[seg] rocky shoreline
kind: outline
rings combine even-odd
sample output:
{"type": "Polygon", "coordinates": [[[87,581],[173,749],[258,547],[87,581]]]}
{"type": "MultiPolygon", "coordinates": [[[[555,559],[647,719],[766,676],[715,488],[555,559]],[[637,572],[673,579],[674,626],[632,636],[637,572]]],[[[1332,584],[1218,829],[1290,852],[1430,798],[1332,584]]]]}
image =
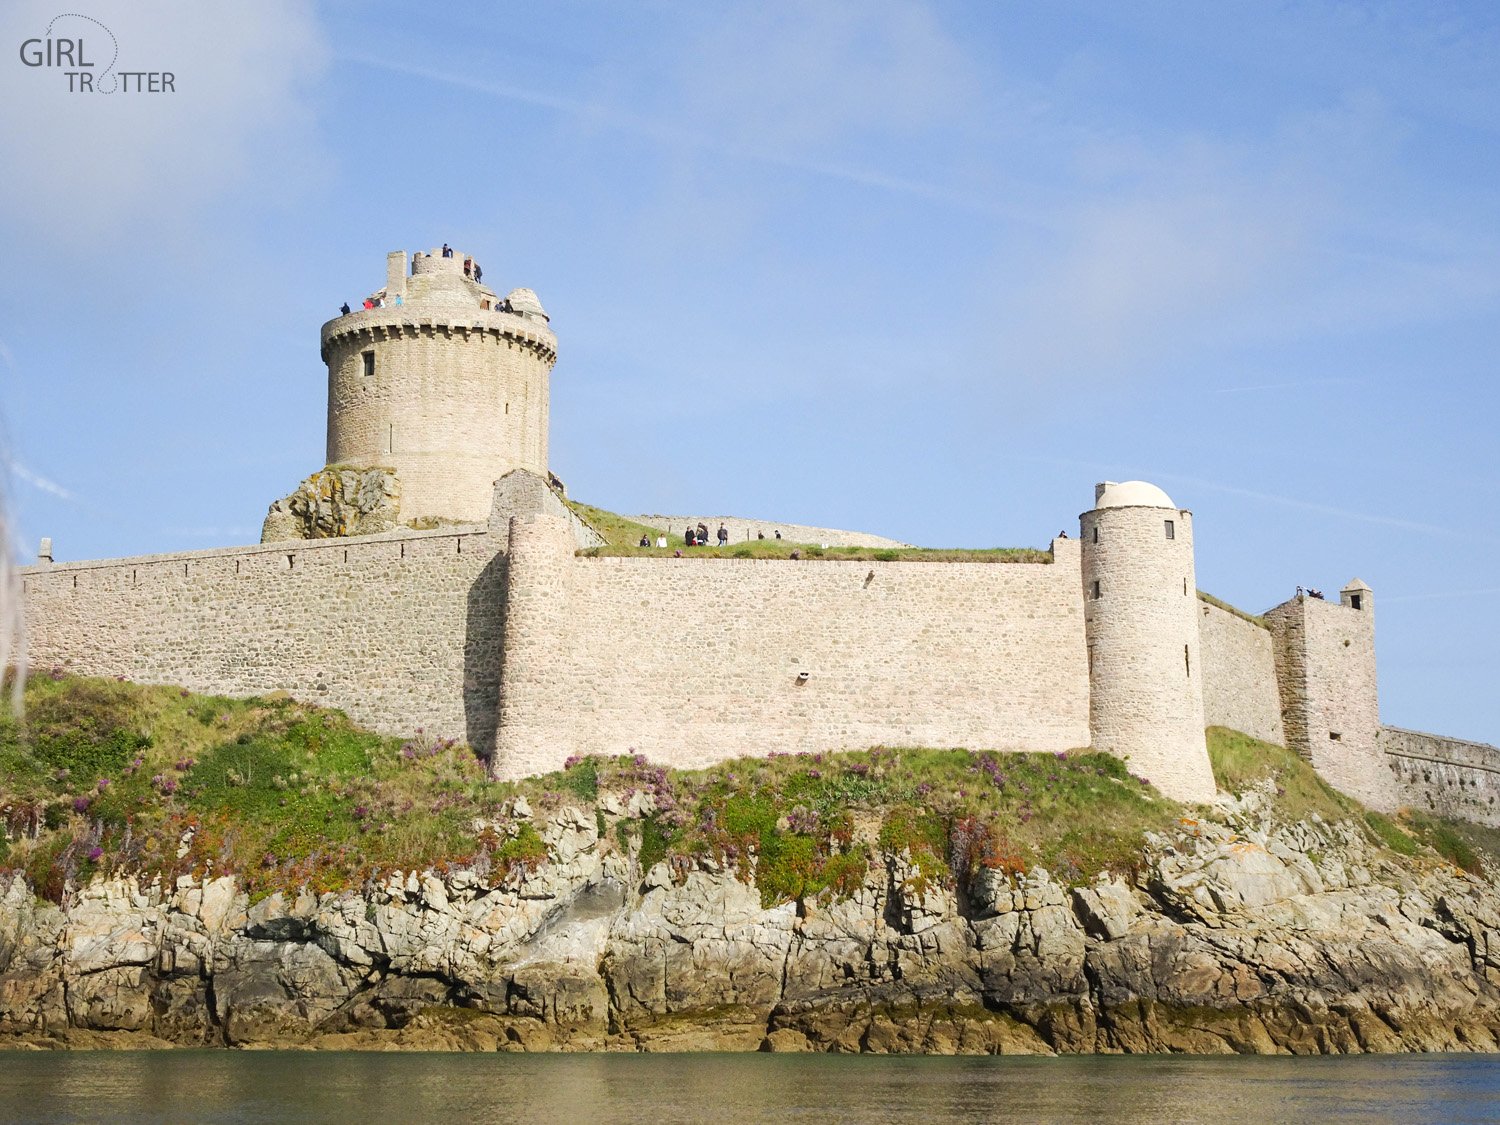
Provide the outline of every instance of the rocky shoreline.
{"type": "Polygon", "coordinates": [[[274,894],[252,903],[233,877],[184,877],[168,888],[114,876],[71,891],[63,908],[37,899],[19,875],[0,887],[0,1045],[19,1048],[218,1046],[332,1049],[646,1051],[735,1050],[962,1053],[1495,1051],[1500,1045],[1500,894],[1431,855],[1407,859],[1378,846],[1353,822],[1273,826],[1255,793],[1149,839],[1136,874],[1068,887],[1039,870],[1015,877],[985,868],[963,888],[928,886],[905,856],[873,853],[868,877],[851,897],[764,908],[756,889],[707,858],[640,869],[637,852],[618,847],[591,812],[566,806],[536,823],[549,861],[494,882],[471,870],[393,876],[359,894],[274,894]]]}

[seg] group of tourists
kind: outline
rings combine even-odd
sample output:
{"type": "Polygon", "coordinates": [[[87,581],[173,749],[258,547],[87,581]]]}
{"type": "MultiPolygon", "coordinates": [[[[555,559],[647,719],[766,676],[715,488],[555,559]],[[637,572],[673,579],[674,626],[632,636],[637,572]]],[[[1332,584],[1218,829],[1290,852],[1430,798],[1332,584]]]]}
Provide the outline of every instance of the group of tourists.
{"type": "MultiPolygon", "coordinates": [[[[362,304],[364,310],[388,307],[384,296],[372,296],[365,299],[362,304]]],[[[397,294],[390,303],[394,307],[404,307],[403,295],[397,294]]],[[[351,312],[351,306],[346,302],[340,306],[340,314],[348,316],[351,312]]]]}
{"type": "MultiPolygon", "coordinates": [[[[688,547],[713,545],[715,539],[719,547],[728,546],[730,534],[726,526],[722,523],[712,537],[706,523],[700,521],[696,526],[688,525],[683,532],[683,545],[688,547]]],[[[648,549],[654,545],[649,533],[643,533],[637,546],[648,549]]],[[[657,548],[665,548],[669,545],[667,534],[659,534],[654,544],[657,548]]],[[[765,532],[757,530],[756,538],[760,540],[766,539],[765,532]]],[[[778,528],[774,533],[774,538],[780,540],[782,535],[778,528]]]]}

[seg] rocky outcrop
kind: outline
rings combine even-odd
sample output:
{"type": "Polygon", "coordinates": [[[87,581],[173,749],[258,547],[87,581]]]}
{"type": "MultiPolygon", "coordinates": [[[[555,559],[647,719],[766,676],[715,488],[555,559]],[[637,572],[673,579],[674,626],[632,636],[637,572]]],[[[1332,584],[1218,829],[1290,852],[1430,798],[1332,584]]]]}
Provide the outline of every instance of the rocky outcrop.
{"type": "Polygon", "coordinates": [[[538,825],[551,853],[547,864],[497,880],[476,871],[396,875],[357,894],[276,894],[252,903],[231,877],[182,878],[170,888],[114,877],[74,892],[65,909],[38,901],[16,876],[0,896],[0,1031],[17,1043],[103,1045],[212,1044],[496,1050],[600,1049],[1023,1053],[1141,1051],[1300,1053],[1418,1050],[1495,1050],[1500,1033],[1500,898],[1489,885],[1432,859],[1411,862],[1375,846],[1352,824],[1271,828],[1248,802],[1149,842],[1138,875],[1067,887],[1038,870],[1018,878],[985,869],[961,888],[928,887],[903,855],[875,855],[863,886],[842,901],[762,907],[758,892],[709,858],[640,870],[637,858],[616,846],[605,817],[565,807],[538,825]]]}
{"type": "Polygon", "coordinates": [[[263,525],[261,542],[329,538],[364,535],[395,530],[400,526],[400,483],[393,470],[385,468],[362,469],[330,467],[314,473],[303,481],[296,491],[272,504],[263,525]]]}

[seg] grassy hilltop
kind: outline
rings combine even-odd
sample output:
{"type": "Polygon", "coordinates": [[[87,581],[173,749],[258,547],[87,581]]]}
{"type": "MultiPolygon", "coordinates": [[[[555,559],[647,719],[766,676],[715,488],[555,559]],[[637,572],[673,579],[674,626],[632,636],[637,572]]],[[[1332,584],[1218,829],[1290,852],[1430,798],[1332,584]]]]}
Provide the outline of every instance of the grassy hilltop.
{"type": "MultiPolygon", "coordinates": [[[[1062,754],[1003,754],[907,748],[739,759],[698,771],[667,770],[636,756],[573,759],[565,770],[515,783],[491,782],[468,747],[421,732],[403,741],[355,728],[342,714],[280,698],[233,699],[56,673],[36,675],[27,686],[25,723],[0,715],[0,869],[24,872],[41,895],[56,900],[97,872],[115,871],[168,881],[181,874],[237,874],[256,897],[277,890],[345,891],[396,870],[468,868],[493,881],[549,858],[529,817],[571,804],[615,825],[608,843],[638,854],[643,871],[666,859],[679,872],[706,856],[754,881],[765,904],[835,897],[863,881],[872,851],[909,852],[923,880],[954,886],[982,867],[1016,874],[1042,866],[1064,882],[1085,883],[1103,871],[1129,872],[1138,865],[1146,833],[1190,823],[1206,811],[1167,800],[1110,755],[1081,751],[1062,754]]],[[[1257,785],[1274,785],[1278,818],[1358,819],[1374,841],[1408,856],[1426,850],[1478,873],[1498,834],[1417,814],[1395,820],[1371,813],[1330,789],[1296,755],[1231,731],[1213,729],[1208,741],[1219,786],[1235,794],[1257,785]]]]}

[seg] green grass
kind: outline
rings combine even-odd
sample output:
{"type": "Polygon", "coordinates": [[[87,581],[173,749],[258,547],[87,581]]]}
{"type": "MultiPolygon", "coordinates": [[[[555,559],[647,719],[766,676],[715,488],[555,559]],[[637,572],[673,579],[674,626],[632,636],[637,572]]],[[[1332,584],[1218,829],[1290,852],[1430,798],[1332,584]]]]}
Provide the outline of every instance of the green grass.
{"type": "Polygon", "coordinates": [[[665,549],[654,547],[661,531],[599,508],[568,499],[568,507],[607,540],[604,546],[584,549],[578,552],[583,557],[674,557],[678,550],[686,557],[713,558],[789,559],[795,550],[801,558],[841,561],[914,561],[1022,563],[1049,563],[1053,560],[1049,550],[1033,548],[950,549],[914,548],[822,547],[816,544],[773,538],[730,543],[725,546],[686,547],[681,533],[668,536],[669,546],[665,549]],[[646,548],[638,546],[643,535],[654,545],[646,548]]]}
{"type": "Polygon", "coordinates": [[[1302,821],[1315,814],[1327,822],[1362,817],[1364,810],[1356,801],[1340,793],[1325,782],[1310,765],[1290,750],[1226,728],[1210,726],[1206,733],[1209,756],[1218,787],[1232,794],[1239,795],[1254,786],[1268,781],[1274,789],[1276,815],[1287,821],[1302,821]]]}
{"type": "Polygon", "coordinates": [[[674,557],[677,551],[690,558],[790,559],[795,551],[802,560],[911,562],[1049,563],[1053,561],[1050,551],[1036,548],[1000,548],[978,549],[946,548],[889,548],[821,546],[785,540],[768,539],[729,544],[725,546],[685,547],[680,536],[669,537],[669,548],[644,548],[631,544],[583,549],[579,554],[585,557],[674,557]]]}
{"type": "Polygon", "coordinates": [[[1405,858],[1431,853],[1471,874],[1484,875],[1487,870],[1500,873],[1500,831],[1407,808],[1395,817],[1364,808],[1359,802],[1338,792],[1321,779],[1311,765],[1289,750],[1225,728],[1209,728],[1207,733],[1210,756],[1219,787],[1238,795],[1257,783],[1271,782],[1275,793],[1274,814],[1285,822],[1305,820],[1315,813],[1326,822],[1350,820],[1363,825],[1372,841],[1405,858]]]}
{"type": "MultiPolygon", "coordinates": [[[[24,871],[38,892],[56,900],[95,873],[113,871],[169,882],[181,874],[236,873],[255,898],[277,890],[351,890],[394,871],[468,867],[494,882],[549,862],[537,825],[563,806],[580,806],[598,827],[603,845],[635,852],[643,871],[665,861],[678,876],[706,857],[756,883],[763,903],[828,901],[857,891],[880,852],[907,856],[912,889],[963,886],[985,869],[1016,875],[1043,866],[1065,883],[1086,883],[1102,872],[1130,873],[1140,867],[1146,832],[1169,832],[1199,813],[1167,800],[1106,753],[1000,753],[881,747],[867,751],[740,758],[697,771],[669,770],[637,756],[572,758],[563,770],[519,782],[491,783],[467,747],[419,733],[404,742],[359,730],[341,714],[279,698],[232,699],[53,673],[29,681],[25,724],[0,710],[0,869],[24,871]],[[618,802],[643,793],[651,798],[645,815],[621,815],[618,802]],[[511,799],[525,795],[533,817],[516,816],[511,799]]],[[[1476,873],[1500,853],[1500,832],[1415,813],[1386,818],[1333,791],[1295,754],[1236,732],[1214,727],[1207,741],[1218,784],[1232,793],[1267,786],[1273,815],[1286,822],[1355,820],[1379,844],[1400,855],[1437,857],[1476,873]]]]}
{"type": "Polygon", "coordinates": [[[644,868],[667,859],[709,856],[755,882],[766,905],[789,900],[810,901],[851,893],[866,876],[871,845],[910,856],[919,886],[967,880],[984,866],[1016,873],[1043,866],[1065,880],[1085,882],[1104,870],[1127,871],[1139,864],[1144,832],[1172,827],[1182,809],[1127,773],[1121,761],[1101,753],[998,754],[878,747],[872,751],[736,759],[699,771],[673,771],[634,757],[577,759],[568,770],[533,781],[555,797],[569,788],[569,772],[588,768],[600,792],[646,791],[659,807],[638,825],[616,828],[621,843],[638,850],[644,868]]]}
{"type": "Polygon", "coordinates": [[[253,894],[307,885],[322,890],[356,886],[380,871],[469,861],[491,844],[473,832],[474,818],[498,815],[502,791],[484,781],[482,765],[461,745],[421,736],[405,741],[381,737],[354,727],[342,714],[280,699],[232,699],[53,673],[30,678],[24,724],[0,712],[0,804],[9,841],[0,865],[27,871],[36,886],[53,895],[101,866],[168,878],[181,874],[230,871],[240,874],[253,894]]]}
{"type": "Polygon", "coordinates": [[[615,513],[572,500],[564,500],[566,504],[575,514],[604,538],[609,548],[633,548],[639,550],[638,544],[642,536],[646,536],[654,543],[658,533],[655,529],[635,522],[615,513]]]}

